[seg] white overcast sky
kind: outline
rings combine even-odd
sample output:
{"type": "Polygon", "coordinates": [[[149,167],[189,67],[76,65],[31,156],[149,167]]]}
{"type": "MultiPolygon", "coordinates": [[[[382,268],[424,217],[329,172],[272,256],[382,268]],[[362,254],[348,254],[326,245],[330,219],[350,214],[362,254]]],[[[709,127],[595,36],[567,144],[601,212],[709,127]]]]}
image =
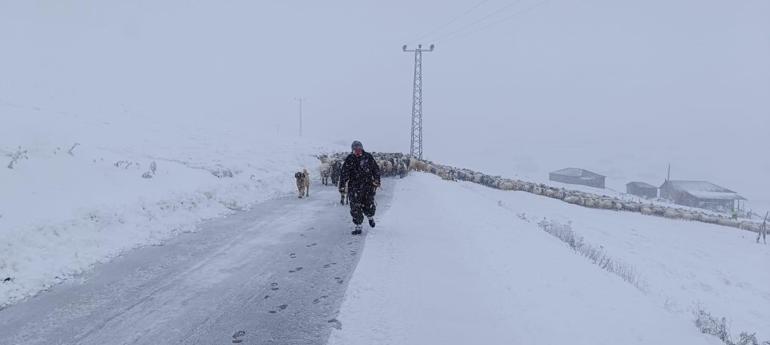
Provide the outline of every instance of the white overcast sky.
{"type": "MultiPolygon", "coordinates": [[[[35,106],[105,119],[127,117],[141,122],[238,125],[292,135],[296,132],[296,96],[306,97],[306,134],[328,141],[359,139],[371,150],[408,151],[413,57],[400,51],[401,45],[425,36],[421,43],[436,43],[435,52],[425,54],[425,149],[427,158],[491,170],[499,174],[538,173],[554,168],[575,164],[628,179],[648,176],[653,182],[665,172],[664,162],[672,161],[681,178],[705,178],[746,190],[770,171],[770,0],[660,0],[638,1],[599,0],[339,1],[140,0],[136,1],[56,0],[20,1],[0,0],[0,102],[35,106]]],[[[13,115],[0,107],[0,116],[13,115]]]]}

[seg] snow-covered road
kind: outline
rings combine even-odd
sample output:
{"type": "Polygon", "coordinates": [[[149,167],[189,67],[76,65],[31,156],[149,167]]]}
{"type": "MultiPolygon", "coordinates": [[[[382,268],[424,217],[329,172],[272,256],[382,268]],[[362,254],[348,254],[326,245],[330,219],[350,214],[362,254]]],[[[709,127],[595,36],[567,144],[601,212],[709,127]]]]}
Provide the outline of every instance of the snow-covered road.
{"type": "MultiPolygon", "coordinates": [[[[340,327],[335,318],[349,278],[361,253],[364,237],[351,237],[348,209],[338,204],[336,189],[315,184],[309,199],[283,198],[261,203],[250,210],[202,224],[197,232],[180,235],[161,246],[141,248],[97,267],[94,271],[31,299],[0,311],[0,344],[228,344],[241,339],[243,344],[325,344],[332,327],[340,327]],[[246,333],[234,338],[241,330],[246,333]]],[[[377,198],[380,211],[389,207],[393,181],[387,179],[377,198]]]]}

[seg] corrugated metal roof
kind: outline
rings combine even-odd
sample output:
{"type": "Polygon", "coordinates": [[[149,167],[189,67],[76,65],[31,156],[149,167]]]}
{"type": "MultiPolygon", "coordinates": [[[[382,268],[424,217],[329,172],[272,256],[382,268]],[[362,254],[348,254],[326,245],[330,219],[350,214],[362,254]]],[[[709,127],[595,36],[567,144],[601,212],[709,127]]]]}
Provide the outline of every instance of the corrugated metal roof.
{"type": "Polygon", "coordinates": [[[689,191],[688,193],[700,199],[717,200],[746,200],[736,193],[724,192],[719,192],[697,191],[689,191]]]}
{"type": "Polygon", "coordinates": [[[632,186],[648,188],[653,188],[657,189],[657,187],[653,185],[644,182],[634,181],[632,182],[627,183],[627,186],[632,185],[632,186]]]}
{"type": "Polygon", "coordinates": [[[576,177],[585,177],[583,178],[590,177],[590,178],[597,177],[602,177],[604,176],[584,169],[576,168],[564,168],[551,173],[567,176],[576,177]]]}
{"type": "Polygon", "coordinates": [[[676,180],[670,180],[666,182],[673,188],[682,191],[693,192],[697,191],[710,192],[721,192],[736,193],[733,191],[728,189],[714,184],[706,181],[698,181],[676,180]]]}
{"type": "Polygon", "coordinates": [[[734,200],[738,199],[743,200],[747,200],[733,191],[706,181],[669,180],[663,184],[669,183],[672,189],[685,192],[697,198],[703,199],[722,200],[734,200]]]}

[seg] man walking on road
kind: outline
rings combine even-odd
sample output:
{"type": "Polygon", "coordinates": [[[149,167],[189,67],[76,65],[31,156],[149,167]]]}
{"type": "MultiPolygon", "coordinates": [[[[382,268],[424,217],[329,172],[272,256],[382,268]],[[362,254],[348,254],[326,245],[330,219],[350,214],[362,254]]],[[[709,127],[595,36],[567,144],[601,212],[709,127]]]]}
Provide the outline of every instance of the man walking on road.
{"type": "MultiPolygon", "coordinates": [[[[376,190],[380,185],[380,173],[379,168],[373,156],[369,153],[364,151],[361,142],[355,141],[351,144],[352,153],[347,156],[342,166],[339,186],[347,186],[350,207],[350,211],[355,228],[352,232],[354,236],[362,233],[362,228],[363,216],[366,215],[370,226],[374,228],[375,224],[374,218],[376,207],[374,200],[376,190]]],[[[343,187],[340,187],[341,193],[343,187]]]]}

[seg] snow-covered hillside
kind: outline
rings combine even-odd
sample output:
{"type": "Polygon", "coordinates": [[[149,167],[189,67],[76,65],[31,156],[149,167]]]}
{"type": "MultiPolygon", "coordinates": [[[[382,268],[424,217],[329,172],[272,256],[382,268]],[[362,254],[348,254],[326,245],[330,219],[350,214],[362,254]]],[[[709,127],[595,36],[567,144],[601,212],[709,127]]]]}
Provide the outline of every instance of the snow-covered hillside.
{"type": "MultiPolygon", "coordinates": [[[[0,2],[0,345],[29,342],[28,334],[42,343],[196,343],[248,330],[249,343],[325,342],[329,328],[343,326],[331,336],[333,344],[729,344],[700,333],[694,322],[696,312],[728,320],[733,338],[745,330],[770,345],[770,247],[754,243],[754,223],[770,210],[770,43],[770,0],[588,1],[515,0],[425,1],[74,0],[18,1],[0,2]],[[293,172],[305,168],[318,175],[318,153],[349,151],[355,139],[369,152],[420,152],[419,159],[513,179],[638,201],[625,192],[627,182],[638,181],[660,186],[666,179],[708,181],[744,196],[748,217],[737,221],[697,216],[736,228],[644,216],[635,212],[686,218],[688,214],[605,199],[599,206],[629,209],[628,213],[593,209],[527,193],[508,192],[420,173],[383,184],[375,230],[349,241],[350,209],[337,203],[338,191],[327,185],[298,211],[293,172]],[[549,182],[549,172],[570,167],[587,169],[607,177],[602,189],[549,182]],[[161,257],[145,276],[150,259],[131,266],[144,282],[123,274],[119,260],[147,252],[185,257],[187,248],[197,248],[181,261],[161,257]],[[249,267],[220,272],[237,258],[249,267]],[[111,279],[93,280],[97,265],[111,279]],[[335,320],[344,292],[348,300],[335,320]],[[71,286],[78,297],[59,292],[71,286]]],[[[590,207],[592,196],[571,201],[590,207]]]]}
{"type": "Polygon", "coordinates": [[[28,108],[3,105],[0,110],[4,122],[0,130],[0,150],[3,159],[0,173],[0,280],[0,307],[36,293],[131,248],[151,244],[159,244],[178,233],[192,231],[201,220],[226,215],[277,195],[284,195],[294,190],[293,172],[303,167],[311,170],[317,166],[316,153],[339,148],[312,144],[307,141],[277,136],[264,128],[225,124],[218,126],[212,120],[207,127],[146,121],[130,117],[113,116],[106,120],[28,108]],[[17,152],[18,159],[11,168],[7,167],[17,152]]]}
{"type": "Polygon", "coordinates": [[[756,332],[759,339],[769,339],[770,310],[769,277],[763,267],[770,259],[768,247],[755,244],[753,234],[717,226],[610,211],[587,209],[526,193],[501,191],[466,182],[448,182],[432,175],[416,173],[396,185],[391,208],[383,217],[377,228],[368,232],[365,252],[351,282],[339,319],[343,327],[332,334],[331,344],[720,344],[718,339],[700,333],[693,320],[698,309],[729,320],[733,337],[743,331],[756,332]],[[584,258],[559,239],[544,231],[538,223],[570,227],[581,241],[605,255],[631,274],[635,285],[584,258]]]}

